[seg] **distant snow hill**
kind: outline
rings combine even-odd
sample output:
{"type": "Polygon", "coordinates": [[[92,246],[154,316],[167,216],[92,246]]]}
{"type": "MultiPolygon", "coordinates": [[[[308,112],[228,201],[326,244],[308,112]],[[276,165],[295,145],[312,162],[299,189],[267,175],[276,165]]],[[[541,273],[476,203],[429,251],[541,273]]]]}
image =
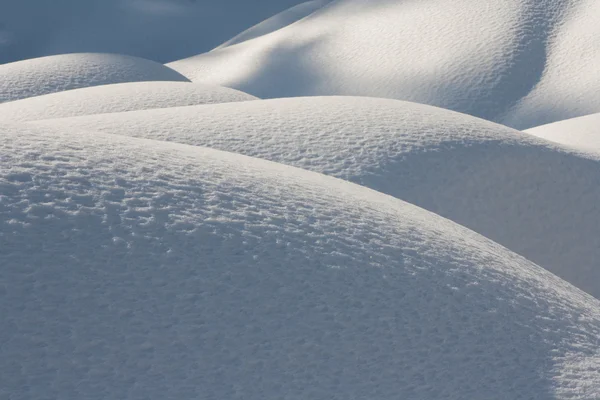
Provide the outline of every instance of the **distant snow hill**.
{"type": "Polygon", "coordinates": [[[532,128],[525,132],[535,136],[566,145],[589,151],[600,152],[600,113],[580,117],[557,122],[532,128]]]}
{"type": "Polygon", "coordinates": [[[177,72],[159,63],[131,56],[112,54],[82,53],[80,54],[68,54],[38,58],[0,65],[0,103],[78,88],[128,82],[149,81],[178,81],[189,82],[189,80],[177,72]]]}
{"type": "Polygon", "coordinates": [[[115,84],[70,90],[0,104],[0,120],[21,121],[30,121],[44,119],[129,111],[182,106],[254,100],[255,97],[233,89],[211,85],[196,84],[184,82],[138,82],[115,84]]]}
{"type": "Polygon", "coordinates": [[[357,95],[392,98],[434,105],[488,119],[521,129],[600,111],[600,93],[597,89],[600,81],[600,46],[595,38],[600,37],[600,2],[596,0],[507,0],[499,1],[461,0],[396,1],[384,0],[339,0],[328,4],[298,22],[248,41],[168,64],[194,81],[232,87],[262,98],[289,97],[309,95],[357,95]]]}
{"type": "Polygon", "coordinates": [[[262,158],[346,179],[418,205],[468,227],[524,256],[600,299],[600,201],[600,154],[580,153],[500,125],[469,116],[429,106],[392,100],[354,97],[309,97],[185,107],[44,121],[37,123],[67,131],[94,131],[205,146],[262,158]]]}
{"type": "Polygon", "coordinates": [[[0,64],[25,59],[57,54],[79,52],[100,52],[128,54],[161,62],[166,62],[208,51],[254,25],[305,0],[112,0],[0,0],[0,64]]]}
{"type": "MultiPolygon", "coordinates": [[[[0,147],[0,297],[0,342],[1,398],[220,399],[382,399],[591,399],[600,397],[600,302],[512,252],[448,220],[397,199],[342,180],[254,158],[187,145],[63,129],[2,125],[0,147]]],[[[446,162],[438,170],[455,167],[446,162]]],[[[533,146],[526,156],[538,154],[533,146]]]]}

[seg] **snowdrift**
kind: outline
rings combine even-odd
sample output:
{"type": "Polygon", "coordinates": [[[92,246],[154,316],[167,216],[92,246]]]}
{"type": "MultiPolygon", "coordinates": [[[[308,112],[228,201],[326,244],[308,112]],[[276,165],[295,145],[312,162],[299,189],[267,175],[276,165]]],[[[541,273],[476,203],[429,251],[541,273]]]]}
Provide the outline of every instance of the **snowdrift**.
{"type": "Polygon", "coordinates": [[[161,62],[166,62],[208,51],[246,29],[276,14],[305,0],[264,0],[258,1],[236,0],[53,0],[2,0],[0,4],[0,63],[56,54],[79,52],[103,52],[128,54],[161,62]]]}
{"type": "Polygon", "coordinates": [[[341,180],[269,162],[203,148],[101,134],[5,125],[0,127],[0,188],[1,297],[0,366],[2,373],[1,397],[104,398],[238,398],[345,399],[359,397],[378,399],[487,398],[503,399],[558,398],[590,399],[600,396],[598,340],[600,333],[600,302],[502,247],[450,221],[399,200],[341,180]]]}
{"type": "Polygon", "coordinates": [[[0,104],[0,120],[27,121],[97,114],[182,106],[254,100],[255,97],[233,89],[211,85],[195,84],[183,82],[132,82],[77,89],[24,99],[0,104]]]}
{"type": "Polygon", "coordinates": [[[415,204],[468,227],[526,257],[595,296],[600,298],[600,201],[600,156],[576,152],[506,127],[466,115],[428,106],[392,100],[344,97],[323,97],[270,100],[186,107],[43,121],[37,123],[69,131],[88,130],[206,146],[279,162],[349,180],[415,204]]]}
{"type": "Polygon", "coordinates": [[[111,54],[81,53],[44,57],[0,65],[0,103],[73,89],[87,87],[126,82],[151,81],[188,81],[188,79],[171,69],[159,63],[139,58],[123,55],[111,54]]]}
{"type": "Polygon", "coordinates": [[[478,0],[445,1],[338,0],[325,6],[306,18],[284,28],[243,43],[167,64],[196,82],[204,82],[236,88],[262,98],[288,97],[310,95],[359,95],[400,99],[433,105],[496,121],[520,129],[600,111],[600,96],[596,88],[599,80],[600,47],[595,39],[600,33],[597,17],[600,13],[600,3],[596,0],[509,0],[483,3],[478,0]]]}
{"type": "Polygon", "coordinates": [[[580,117],[561,121],[529,129],[524,132],[548,140],[589,151],[600,152],[600,114],[592,114],[580,117]]]}

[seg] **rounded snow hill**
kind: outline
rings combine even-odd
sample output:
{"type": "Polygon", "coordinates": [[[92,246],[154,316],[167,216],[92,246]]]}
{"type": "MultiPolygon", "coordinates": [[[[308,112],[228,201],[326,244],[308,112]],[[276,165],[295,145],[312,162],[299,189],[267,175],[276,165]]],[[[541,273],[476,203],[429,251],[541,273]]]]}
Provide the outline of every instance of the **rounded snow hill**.
{"type": "Polygon", "coordinates": [[[161,64],[148,60],[124,55],[92,53],[79,53],[44,57],[0,65],[0,103],[78,88],[128,82],[149,81],[178,81],[189,82],[189,80],[177,72],[161,64]]]}
{"type": "Polygon", "coordinates": [[[302,20],[281,29],[246,42],[168,64],[194,81],[231,87],[265,98],[323,95],[355,95],[392,98],[433,105],[496,121],[520,129],[600,111],[600,96],[596,90],[600,77],[600,47],[594,38],[600,36],[600,3],[596,0],[507,0],[483,3],[479,0],[392,1],[388,0],[339,0],[328,4],[302,20]]]}
{"type": "Polygon", "coordinates": [[[561,121],[529,129],[524,132],[548,140],[589,151],[600,151],[600,114],[592,114],[580,117],[561,121]]]}
{"type": "Polygon", "coordinates": [[[2,398],[32,397],[149,399],[206,398],[262,400],[268,398],[332,400],[354,398],[388,399],[483,398],[505,399],[596,398],[600,395],[600,303],[550,273],[472,231],[403,201],[338,179],[274,163],[210,149],[109,135],[5,125],[0,128],[0,242],[2,266],[0,352],[2,398]]]}
{"type": "Polygon", "coordinates": [[[172,141],[215,148],[270,160],[343,178],[413,203],[468,227],[524,256],[595,296],[600,298],[600,180],[600,157],[576,152],[506,127],[473,117],[429,106],[384,99],[341,97],[310,97],[186,107],[43,121],[37,123],[66,130],[86,130],[172,141]]]}
{"type": "Polygon", "coordinates": [[[205,104],[255,100],[255,97],[233,89],[211,85],[196,84],[183,82],[132,82],[128,83],[106,85],[65,91],[0,104],[0,119],[14,121],[26,121],[128,111],[205,104]]]}

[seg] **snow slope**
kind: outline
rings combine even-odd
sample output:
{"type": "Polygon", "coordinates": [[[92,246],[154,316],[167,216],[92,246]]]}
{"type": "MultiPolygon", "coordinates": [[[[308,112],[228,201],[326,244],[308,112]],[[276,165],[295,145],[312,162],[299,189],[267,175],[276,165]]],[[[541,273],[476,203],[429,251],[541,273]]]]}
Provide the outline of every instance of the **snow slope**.
{"type": "Polygon", "coordinates": [[[159,63],[139,58],[123,55],[109,54],[83,53],[81,54],[68,54],[38,58],[0,65],[0,103],[72,89],[125,82],[152,81],[188,81],[188,79],[171,69],[159,63]]]}
{"type": "Polygon", "coordinates": [[[509,0],[489,2],[466,0],[391,1],[387,0],[337,0],[296,23],[253,40],[167,64],[196,82],[204,82],[236,88],[263,98],[315,95],[357,95],[394,98],[433,105],[500,122],[521,129],[566,118],[600,111],[600,96],[596,90],[600,75],[598,68],[600,49],[596,37],[600,36],[600,3],[596,0],[509,0]]]}
{"type": "Polygon", "coordinates": [[[265,161],[197,147],[109,135],[2,124],[0,128],[0,220],[1,302],[0,358],[1,398],[174,399],[206,398],[225,399],[435,399],[590,399],[600,397],[600,303],[530,262],[463,227],[397,199],[337,179],[265,161]]]}
{"type": "Polygon", "coordinates": [[[236,90],[218,86],[188,83],[184,82],[155,82],[137,82],[107,85],[71,90],[4,103],[0,105],[0,120],[25,121],[86,115],[170,107],[254,100],[255,97],[236,90]]]}
{"type": "Polygon", "coordinates": [[[600,114],[592,114],[576,118],[561,121],[532,128],[525,131],[529,134],[559,143],[590,151],[600,151],[600,114]]]}
{"type": "Polygon", "coordinates": [[[43,121],[37,123],[70,131],[87,130],[171,141],[216,148],[271,160],[343,178],[416,204],[470,228],[524,256],[600,299],[600,201],[600,156],[578,153],[494,123],[430,106],[385,99],[340,97],[323,97],[270,100],[186,107],[43,121]]]}
{"type": "Polygon", "coordinates": [[[237,35],[216,48],[219,49],[246,41],[273,32],[298,21],[321,8],[328,3],[328,0],[312,0],[297,5],[269,18],[237,35]]]}
{"type": "Polygon", "coordinates": [[[166,62],[208,51],[246,29],[288,8],[299,4],[304,0],[263,0],[257,1],[237,0],[25,0],[0,0],[0,63],[56,54],[79,52],[100,52],[128,54],[161,62],[166,62]]]}

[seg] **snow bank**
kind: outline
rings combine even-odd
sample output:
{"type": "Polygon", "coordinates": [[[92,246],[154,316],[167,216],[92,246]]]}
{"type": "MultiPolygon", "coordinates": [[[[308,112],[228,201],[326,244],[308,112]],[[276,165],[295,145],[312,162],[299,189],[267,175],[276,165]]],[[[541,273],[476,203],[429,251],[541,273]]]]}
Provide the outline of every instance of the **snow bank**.
{"type": "Polygon", "coordinates": [[[245,43],[168,64],[195,82],[205,82],[236,88],[263,98],[288,97],[308,95],[359,95],[400,99],[433,105],[500,122],[521,129],[566,118],[600,111],[600,96],[596,89],[599,78],[600,48],[598,44],[600,4],[597,0],[509,0],[490,2],[467,0],[392,1],[388,0],[338,0],[296,23],[245,43]]]}
{"type": "Polygon", "coordinates": [[[71,90],[4,103],[0,105],[0,120],[26,121],[128,111],[194,105],[254,100],[255,97],[233,89],[211,85],[195,84],[183,82],[134,82],[128,83],[107,85],[71,90]]]}
{"type": "Polygon", "coordinates": [[[69,131],[90,130],[204,146],[245,154],[343,178],[416,204],[468,227],[526,257],[595,296],[600,298],[600,225],[600,156],[580,154],[497,124],[434,107],[385,99],[339,97],[284,99],[176,108],[38,122],[69,131]]]}
{"type": "Polygon", "coordinates": [[[126,82],[149,81],[188,81],[188,79],[171,69],[159,63],[135,57],[113,54],[81,53],[83,54],[67,54],[33,59],[0,65],[0,103],[67,90],[86,87],[126,82]]]}
{"type": "Polygon", "coordinates": [[[592,114],[580,117],[561,121],[532,128],[525,131],[527,133],[548,140],[589,151],[600,152],[600,114],[592,114]]]}
{"type": "Polygon", "coordinates": [[[500,399],[561,398],[588,399],[600,396],[598,340],[600,333],[600,303],[528,261],[465,228],[399,200],[341,180],[244,156],[201,148],[101,134],[2,126],[0,148],[0,258],[2,266],[0,352],[1,398],[76,398],[165,399],[205,397],[227,399],[346,399],[358,396],[371,399],[494,398],[500,399]]]}

